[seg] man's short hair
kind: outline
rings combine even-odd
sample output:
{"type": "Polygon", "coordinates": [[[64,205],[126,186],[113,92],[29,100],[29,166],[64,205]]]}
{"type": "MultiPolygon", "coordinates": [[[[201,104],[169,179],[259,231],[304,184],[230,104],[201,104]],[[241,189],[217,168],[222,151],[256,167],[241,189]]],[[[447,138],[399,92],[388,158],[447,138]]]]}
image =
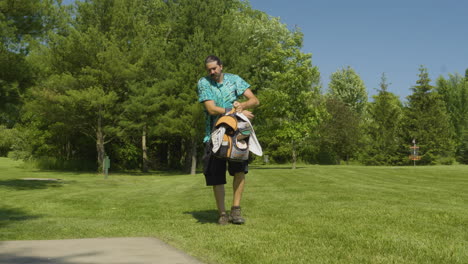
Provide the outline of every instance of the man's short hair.
{"type": "Polygon", "coordinates": [[[217,63],[217,65],[222,65],[222,62],[217,56],[213,55],[209,55],[205,60],[205,64],[216,61],[217,63]]]}

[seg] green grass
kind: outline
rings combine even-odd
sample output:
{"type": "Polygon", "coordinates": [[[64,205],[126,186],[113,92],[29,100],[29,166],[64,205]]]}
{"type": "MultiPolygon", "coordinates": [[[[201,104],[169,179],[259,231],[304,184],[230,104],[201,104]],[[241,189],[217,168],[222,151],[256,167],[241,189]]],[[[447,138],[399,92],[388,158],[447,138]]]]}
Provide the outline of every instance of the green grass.
{"type": "MultiPolygon", "coordinates": [[[[36,171],[22,167],[20,163],[0,157],[0,240],[58,239],[104,237],[157,237],[207,263],[468,263],[468,166],[402,167],[320,166],[303,166],[295,170],[280,166],[252,166],[249,174],[242,206],[247,222],[244,226],[218,226],[214,200],[210,188],[204,186],[203,176],[153,174],[149,175],[110,175],[106,181],[102,175],[80,173],[36,171]],[[21,178],[60,178],[59,182],[25,181],[21,178]]],[[[231,189],[227,188],[227,206],[231,201],[231,189]]]]}

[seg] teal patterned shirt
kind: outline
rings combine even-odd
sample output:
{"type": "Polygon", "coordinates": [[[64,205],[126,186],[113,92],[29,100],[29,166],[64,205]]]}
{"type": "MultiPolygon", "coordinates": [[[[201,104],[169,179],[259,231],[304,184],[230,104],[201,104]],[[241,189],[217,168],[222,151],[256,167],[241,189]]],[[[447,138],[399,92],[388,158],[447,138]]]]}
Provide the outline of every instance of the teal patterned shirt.
{"type": "MultiPolygon", "coordinates": [[[[234,74],[224,73],[223,79],[223,83],[218,83],[210,78],[209,76],[203,77],[198,81],[198,94],[199,98],[198,101],[202,103],[202,102],[210,100],[214,101],[216,106],[224,108],[233,108],[233,102],[237,100],[250,86],[247,82],[237,75],[234,74]]],[[[205,108],[205,136],[203,142],[208,142],[210,138],[211,132],[214,124],[219,116],[213,116],[209,115],[205,108]]]]}

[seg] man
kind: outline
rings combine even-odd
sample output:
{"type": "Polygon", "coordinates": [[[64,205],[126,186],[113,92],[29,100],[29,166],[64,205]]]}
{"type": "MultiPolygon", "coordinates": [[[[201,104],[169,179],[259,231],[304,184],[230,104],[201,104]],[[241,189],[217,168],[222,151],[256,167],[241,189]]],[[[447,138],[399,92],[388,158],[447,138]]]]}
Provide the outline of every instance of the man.
{"type": "Polygon", "coordinates": [[[242,113],[250,119],[253,119],[253,115],[248,109],[258,106],[259,102],[257,98],[252,92],[249,84],[240,77],[236,75],[227,73],[223,73],[223,65],[220,59],[214,55],[210,55],[205,60],[206,69],[209,75],[201,78],[198,82],[198,88],[199,102],[204,104],[206,116],[205,136],[204,141],[205,145],[204,166],[204,173],[207,186],[213,186],[214,194],[219,214],[219,218],[218,223],[222,225],[228,224],[230,220],[233,224],[242,224],[246,221],[242,217],[240,205],[245,183],[245,175],[248,171],[248,162],[233,162],[224,160],[211,155],[209,140],[212,129],[217,119],[222,115],[228,112],[233,108],[238,112],[242,113]],[[226,212],[224,203],[225,193],[224,185],[226,184],[226,163],[228,166],[229,175],[234,176],[233,183],[233,200],[230,214],[230,218],[226,212]],[[236,100],[242,95],[248,100],[241,103],[236,100]]]}

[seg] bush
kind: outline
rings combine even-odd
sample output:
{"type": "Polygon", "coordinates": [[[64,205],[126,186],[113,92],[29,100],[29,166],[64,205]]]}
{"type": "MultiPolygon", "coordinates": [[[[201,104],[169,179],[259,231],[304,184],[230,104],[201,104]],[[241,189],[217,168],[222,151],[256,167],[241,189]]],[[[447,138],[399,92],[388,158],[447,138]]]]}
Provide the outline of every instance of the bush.
{"type": "Polygon", "coordinates": [[[13,144],[12,129],[9,129],[2,125],[0,125],[0,156],[5,157],[9,154],[8,153],[11,149],[13,144]]]}
{"type": "Polygon", "coordinates": [[[436,159],[436,164],[441,165],[452,165],[456,162],[454,157],[440,157],[436,159]]]}
{"type": "Polygon", "coordinates": [[[8,152],[7,157],[14,160],[23,160],[25,161],[30,159],[31,157],[31,153],[28,151],[15,150],[8,152]]]}
{"type": "Polygon", "coordinates": [[[421,156],[421,161],[416,161],[417,164],[422,165],[436,165],[436,157],[431,153],[427,153],[421,156]]]}
{"type": "Polygon", "coordinates": [[[47,170],[57,170],[78,171],[96,171],[97,166],[94,161],[72,159],[70,160],[66,160],[58,159],[54,157],[41,157],[30,160],[32,166],[38,169],[47,170]]]}

